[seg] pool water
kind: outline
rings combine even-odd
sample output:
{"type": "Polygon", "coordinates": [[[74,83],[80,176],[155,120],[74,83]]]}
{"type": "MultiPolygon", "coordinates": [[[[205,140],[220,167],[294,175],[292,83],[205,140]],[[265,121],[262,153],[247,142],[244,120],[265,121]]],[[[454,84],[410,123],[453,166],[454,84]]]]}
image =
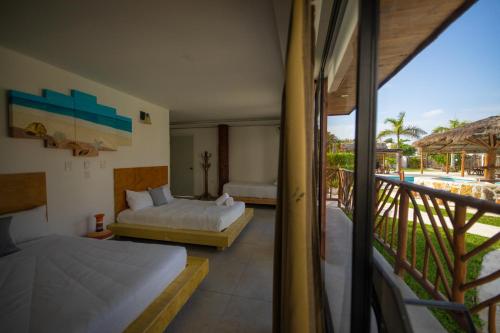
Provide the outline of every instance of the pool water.
{"type": "MultiPolygon", "coordinates": [[[[405,176],[404,181],[408,182],[412,182],[412,183],[414,182],[414,178],[416,177],[413,176],[405,176]]],[[[399,176],[395,176],[389,175],[391,176],[384,176],[386,175],[382,176],[390,179],[393,180],[400,180],[399,176]]]]}
{"type": "Polygon", "coordinates": [[[434,179],[443,180],[441,181],[458,182],[472,182],[475,180],[459,178],[447,177],[437,177],[434,179]]]}
{"type": "MultiPolygon", "coordinates": [[[[463,182],[473,182],[475,181],[470,179],[458,178],[448,177],[442,176],[444,177],[435,177],[431,178],[433,179],[450,182],[458,182],[456,183],[463,182]]],[[[404,181],[414,183],[415,176],[406,176],[405,177],[404,181]]],[[[395,180],[399,180],[399,176],[395,175],[385,175],[382,177],[390,178],[388,179],[395,180]]]]}

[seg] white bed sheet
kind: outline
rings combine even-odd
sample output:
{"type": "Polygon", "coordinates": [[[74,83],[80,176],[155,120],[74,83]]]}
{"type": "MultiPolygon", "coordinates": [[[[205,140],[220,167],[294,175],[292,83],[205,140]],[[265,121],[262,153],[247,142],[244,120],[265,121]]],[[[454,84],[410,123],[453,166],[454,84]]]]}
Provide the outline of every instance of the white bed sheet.
{"type": "Polygon", "coordinates": [[[223,192],[227,193],[232,196],[241,197],[264,198],[268,198],[277,199],[277,186],[273,184],[264,183],[248,182],[230,182],[223,185],[223,192]]]}
{"type": "Polygon", "coordinates": [[[143,225],[162,226],[175,229],[187,229],[192,230],[215,231],[219,232],[224,230],[237,220],[240,216],[244,214],[245,206],[244,202],[235,202],[233,206],[217,206],[214,201],[206,201],[183,199],[176,199],[172,202],[161,206],[146,208],[141,210],[135,211],[128,209],[119,213],[117,219],[118,223],[139,224],[143,225]]]}
{"type": "Polygon", "coordinates": [[[51,235],[39,239],[20,244],[21,251],[0,258],[0,331],[8,332],[122,332],[178,275],[185,268],[187,261],[186,251],[184,247],[116,241],[105,241],[83,238],[51,235]]]}

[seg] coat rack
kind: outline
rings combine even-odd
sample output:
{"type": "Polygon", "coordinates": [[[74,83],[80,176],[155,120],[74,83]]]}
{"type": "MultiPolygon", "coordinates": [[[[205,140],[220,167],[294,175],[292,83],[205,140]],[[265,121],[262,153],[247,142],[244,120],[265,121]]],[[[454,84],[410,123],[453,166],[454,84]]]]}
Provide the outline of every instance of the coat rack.
{"type": "Polygon", "coordinates": [[[204,200],[211,199],[211,197],[208,191],[208,171],[211,165],[209,162],[210,157],[211,158],[212,154],[207,151],[206,151],[201,154],[202,160],[201,167],[203,168],[204,172],[204,192],[199,199],[204,200]]]}

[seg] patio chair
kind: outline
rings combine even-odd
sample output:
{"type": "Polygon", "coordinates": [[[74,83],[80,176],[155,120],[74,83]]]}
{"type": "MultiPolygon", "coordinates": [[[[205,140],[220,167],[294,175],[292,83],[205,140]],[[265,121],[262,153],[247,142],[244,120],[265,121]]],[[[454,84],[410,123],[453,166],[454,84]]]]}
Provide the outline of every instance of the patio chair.
{"type": "Polygon", "coordinates": [[[465,331],[469,333],[475,333],[476,329],[473,323],[472,318],[467,308],[462,304],[442,301],[413,299],[404,299],[399,289],[393,280],[396,277],[391,277],[389,273],[384,269],[378,259],[374,257],[373,284],[373,308],[377,323],[378,332],[383,333],[401,332],[402,333],[410,333],[414,332],[409,317],[406,306],[409,305],[440,309],[461,314],[463,316],[465,324],[465,331]]]}

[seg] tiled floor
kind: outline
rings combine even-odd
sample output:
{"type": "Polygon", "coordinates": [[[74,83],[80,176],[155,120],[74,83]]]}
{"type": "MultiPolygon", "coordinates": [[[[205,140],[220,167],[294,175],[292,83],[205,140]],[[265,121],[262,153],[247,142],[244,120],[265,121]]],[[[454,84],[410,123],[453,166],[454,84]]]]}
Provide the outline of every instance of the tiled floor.
{"type": "Polygon", "coordinates": [[[197,246],[188,246],[188,255],[209,257],[210,272],[201,285],[166,330],[169,333],[193,332],[197,333],[214,332],[254,332],[258,333],[271,332],[272,328],[272,286],[273,264],[274,220],[275,213],[274,209],[264,208],[256,208],[254,218],[243,231],[231,247],[222,252],[217,251],[209,247],[197,246]]]}
{"type": "MultiPolygon", "coordinates": [[[[325,281],[326,289],[332,313],[332,320],[335,332],[349,332],[350,328],[350,303],[351,276],[352,244],[352,223],[335,202],[327,202],[326,241],[325,281]]],[[[422,307],[409,306],[407,309],[410,321],[414,332],[444,332],[442,327],[426,308],[422,307]]],[[[373,257],[386,264],[382,265],[388,274],[394,277],[393,282],[397,285],[404,299],[415,299],[417,297],[404,282],[393,274],[393,269],[376,250],[373,257]]],[[[372,312],[372,319],[371,332],[377,332],[374,315],[372,312]]]]}

